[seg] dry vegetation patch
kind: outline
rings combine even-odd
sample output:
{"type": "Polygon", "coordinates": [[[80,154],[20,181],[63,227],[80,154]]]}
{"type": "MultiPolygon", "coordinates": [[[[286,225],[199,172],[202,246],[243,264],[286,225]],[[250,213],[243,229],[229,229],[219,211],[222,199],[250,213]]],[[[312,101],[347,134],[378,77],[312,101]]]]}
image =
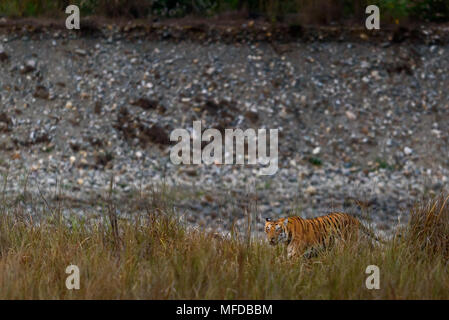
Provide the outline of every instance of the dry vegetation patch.
{"type": "Polygon", "coordinates": [[[252,299],[406,299],[427,298],[448,299],[449,277],[447,270],[448,226],[446,197],[439,197],[411,212],[410,224],[385,245],[375,245],[362,241],[344,244],[310,259],[287,260],[284,247],[270,247],[262,240],[235,233],[228,237],[186,227],[170,210],[170,206],[151,209],[145,214],[140,214],[128,219],[119,219],[111,206],[98,218],[66,217],[50,211],[37,221],[23,212],[20,206],[12,208],[0,206],[0,298],[5,299],[252,299]],[[80,268],[80,290],[68,290],[65,286],[65,268],[72,263],[80,268]],[[380,269],[380,290],[368,290],[365,286],[367,265],[377,265],[380,269]]]}

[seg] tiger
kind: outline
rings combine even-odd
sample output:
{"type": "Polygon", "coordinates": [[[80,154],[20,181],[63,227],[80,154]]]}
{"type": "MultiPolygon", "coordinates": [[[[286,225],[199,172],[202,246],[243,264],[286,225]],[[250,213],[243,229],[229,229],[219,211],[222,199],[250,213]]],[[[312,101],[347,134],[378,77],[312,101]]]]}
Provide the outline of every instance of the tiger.
{"type": "Polygon", "coordinates": [[[327,215],[309,219],[304,219],[298,216],[273,220],[266,217],[265,226],[265,232],[271,245],[275,245],[279,243],[287,243],[287,256],[290,258],[301,255],[309,258],[311,253],[316,253],[316,248],[328,248],[337,240],[357,239],[359,230],[377,241],[382,242],[372,231],[367,228],[356,218],[348,214],[339,212],[334,212],[327,215]]]}

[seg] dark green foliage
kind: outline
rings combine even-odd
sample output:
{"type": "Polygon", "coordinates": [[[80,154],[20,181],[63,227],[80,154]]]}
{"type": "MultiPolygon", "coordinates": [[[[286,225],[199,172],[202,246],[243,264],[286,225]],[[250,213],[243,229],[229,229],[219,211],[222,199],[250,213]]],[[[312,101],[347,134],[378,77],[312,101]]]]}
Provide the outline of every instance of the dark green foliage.
{"type": "Polygon", "coordinates": [[[444,22],[449,20],[449,1],[445,0],[417,0],[412,8],[411,13],[417,18],[421,20],[428,21],[440,22],[444,22]]]}
{"type": "Polygon", "coordinates": [[[322,160],[319,158],[315,157],[311,157],[308,159],[309,163],[311,163],[313,165],[317,166],[321,166],[322,164],[322,160]]]}
{"type": "Polygon", "coordinates": [[[283,21],[290,22],[292,16],[304,23],[316,23],[327,24],[333,22],[340,22],[344,20],[362,21],[366,15],[365,10],[367,5],[374,4],[379,6],[382,20],[392,20],[396,21],[403,18],[413,21],[428,21],[443,22],[449,20],[449,1],[445,0],[312,0],[185,0],[178,1],[172,0],[75,0],[71,1],[65,0],[0,0],[0,15],[14,17],[43,16],[63,16],[65,7],[71,4],[79,5],[82,15],[102,15],[110,17],[143,18],[151,16],[170,17],[179,17],[192,14],[203,16],[209,16],[228,11],[239,11],[246,14],[249,19],[262,17],[272,22],[283,21]]]}

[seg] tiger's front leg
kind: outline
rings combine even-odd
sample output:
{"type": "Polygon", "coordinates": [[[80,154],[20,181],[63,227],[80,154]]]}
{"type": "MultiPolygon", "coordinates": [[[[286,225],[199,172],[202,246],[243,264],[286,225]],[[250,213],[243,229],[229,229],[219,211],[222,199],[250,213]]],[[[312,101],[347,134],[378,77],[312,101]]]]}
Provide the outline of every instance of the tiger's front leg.
{"type": "Polygon", "coordinates": [[[293,241],[287,246],[287,255],[288,259],[290,259],[295,257],[300,256],[304,253],[305,249],[300,243],[293,241]]]}
{"type": "Polygon", "coordinates": [[[296,250],[295,249],[292,245],[293,244],[289,244],[287,247],[287,255],[288,259],[289,259],[293,258],[296,254],[296,250]]]}

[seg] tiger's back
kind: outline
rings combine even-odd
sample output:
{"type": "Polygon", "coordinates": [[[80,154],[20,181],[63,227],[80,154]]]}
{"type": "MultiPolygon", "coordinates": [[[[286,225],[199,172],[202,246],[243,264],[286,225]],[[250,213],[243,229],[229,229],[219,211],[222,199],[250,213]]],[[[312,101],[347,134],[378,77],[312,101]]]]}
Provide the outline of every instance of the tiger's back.
{"type": "Polygon", "coordinates": [[[344,213],[332,213],[327,215],[308,219],[303,219],[299,217],[292,217],[288,218],[288,224],[291,225],[286,227],[292,231],[292,241],[299,241],[307,245],[326,245],[326,242],[336,238],[348,239],[355,234],[359,226],[359,221],[354,217],[344,213]]]}

